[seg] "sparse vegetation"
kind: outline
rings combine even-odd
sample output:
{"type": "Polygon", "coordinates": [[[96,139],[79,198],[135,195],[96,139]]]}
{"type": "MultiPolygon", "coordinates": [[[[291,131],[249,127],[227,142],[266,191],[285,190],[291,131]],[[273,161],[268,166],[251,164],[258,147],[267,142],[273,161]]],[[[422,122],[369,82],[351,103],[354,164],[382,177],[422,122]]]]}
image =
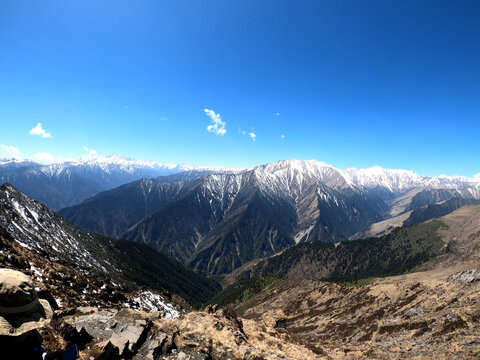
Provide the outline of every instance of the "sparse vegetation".
{"type": "Polygon", "coordinates": [[[419,265],[448,250],[436,231],[441,228],[446,228],[446,224],[436,219],[431,221],[408,227],[399,228],[388,234],[378,238],[369,238],[332,244],[320,242],[304,243],[290,248],[280,255],[268,259],[259,263],[253,270],[242,273],[235,283],[226,288],[214,298],[216,303],[224,305],[247,300],[278,278],[309,278],[335,282],[348,287],[366,285],[372,283],[374,277],[381,277],[407,273],[415,270],[419,265]]]}

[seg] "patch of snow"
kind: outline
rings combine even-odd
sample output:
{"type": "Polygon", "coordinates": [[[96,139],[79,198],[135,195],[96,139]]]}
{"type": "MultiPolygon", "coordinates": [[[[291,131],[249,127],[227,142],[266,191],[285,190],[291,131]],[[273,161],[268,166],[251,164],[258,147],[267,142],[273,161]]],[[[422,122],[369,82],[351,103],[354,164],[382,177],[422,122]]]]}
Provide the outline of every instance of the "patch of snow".
{"type": "Polygon", "coordinates": [[[24,210],[17,201],[16,201],[13,197],[11,201],[17,213],[21,215],[27,222],[30,222],[30,220],[26,215],[24,210]]]}
{"type": "Polygon", "coordinates": [[[63,303],[61,299],[57,298],[55,298],[55,302],[56,302],[59,308],[62,308],[63,307],[63,303]]]}
{"type": "Polygon", "coordinates": [[[161,295],[154,293],[150,291],[142,291],[138,296],[133,298],[132,300],[138,303],[140,308],[144,309],[148,311],[159,311],[164,313],[166,318],[174,318],[180,316],[180,312],[171,304],[165,301],[161,295]]]}
{"type": "Polygon", "coordinates": [[[42,272],[39,271],[35,266],[31,265],[30,266],[30,270],[34,271],[34,272],[37,276],[41,277],[43,276],[42,272]]]}
{"type": "Polygon", "coordinates": [[[28,209],[30,213],[37,223],[39,223],[39,216],[36,211],[30,208],[31,209],[28,209]]]}

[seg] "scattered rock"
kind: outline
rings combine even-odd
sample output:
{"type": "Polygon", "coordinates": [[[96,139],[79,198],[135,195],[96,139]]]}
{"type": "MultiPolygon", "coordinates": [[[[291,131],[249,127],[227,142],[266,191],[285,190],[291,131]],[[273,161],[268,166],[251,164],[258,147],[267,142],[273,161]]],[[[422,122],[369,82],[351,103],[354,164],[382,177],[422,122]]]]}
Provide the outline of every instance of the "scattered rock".
{"type": "Polygon", "coordinates": [[[267,327],[272,328],[286,328],[286,316],[284,312],[280,309],[276,309],[269,311],[263,315],[263,322],[267,327]]]}
{"type": "Polygon", "coordinates": [[[470,270],[464,271],[457,273],[453,275],[449,278],[449,281],[457,281],[467,283],[472,283],[478,281],[480,281],[480,270],[476,269],[472,269],[470,270]]]}
{"type": "Polygon", "coordinates": [[[133,358],[133,360],[143,360],[141,359],[151,360],[156,359],[157,355],[168,352],[163,347],[164,344],[167,338],[167,334],[164,333],[154,328],[150,332],[140,348],[136,354],[133,358]]]}
{"type": "Polygon", "coordinates": [[[101,348],[101,353],[94,359],[97,360],[118,360],[122,358],[120,358],[119,349],[112,344],[111,342],[107,341],[105,345],[103,347],[99,347],[101,348]]]}
{"type": "MultiPolygon", "coordinates": [[[[82,330],[93,338],[104,340],[108,340],[113,346],[119,349],[119,354],[123,357],[131,358],[142,348],[148,337],[152,322],[147,319],[141,317],[141,314],[132,310],[125,309],[121,311],[98,311],[91,314],[75,317],[70,324],[82,333],[82,330]]],[[[152,353],[158,345],[151,341],[148,346],[143,352],[150,353],[149,347],[153,346],[152,353]]]]}
{"type": "Polygon", "coordinates": [[[408,318],[418,316],[420,316],[424,314],[424,309],[421,307],[412,307],[404,312],[404,316],[405,316],[408,318]]]}
{"type": "Polygon", "coordinates": [[[88,314],[90,314],[98,312],[98,308],[96,307],[91,307],[81,306],[76,308],[78,313],[83,315],[88,314]]]}
{"type": "Polygon", "coordinates": [[[85,349],[86,345],[92,341],[93,337],[86,332],[84,328],[79,331],[71,325],[67,323],[62,323],[60,327],[60,334],[66,342],[67,344],[66,346],[67,348],[75,344],[77,345],[80,350],[85,349]]]}
{"type": "Polygon", "coordinates": [[[120,354],[125,355],[129,354],[134,355],[134,350],[133,352],[134,347],[139,347],[140,340],[145,331],[149,332],[147,326],[128,325],[119,332],[115,333],[111,336],[110,341],[113,345],[119,348],[120,354]]]}
{"type": "Polygon", "coordinates": [[[218,305],[216,304],[213,305],[209,304],[205,309],[206,312],[210,314],[216,313],[218,309],[218,305]]]}

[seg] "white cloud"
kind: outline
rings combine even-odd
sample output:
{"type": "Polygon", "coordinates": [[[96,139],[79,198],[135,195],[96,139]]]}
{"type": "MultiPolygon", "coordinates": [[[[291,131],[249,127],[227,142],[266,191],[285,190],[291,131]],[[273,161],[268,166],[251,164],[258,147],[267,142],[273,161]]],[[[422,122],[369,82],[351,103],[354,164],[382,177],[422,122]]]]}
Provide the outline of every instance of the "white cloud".
{"type": "Polygon", "coordinates": [[[13,158],[17,157],[20,153],[19,149],[13,146],[10,146],[2,144],[0,146],[1,150],[0,153],[13,158]]]}
{"type": "Polygon", "coordinates": [[[278,117],[279,115],[280,117],[280,113],[278,112],[274,113],[273,114],[273,115],[278,117]]]}
{"type": "Polygon", "coordinates": [[[212,123],[207,128],[208,131],[216,134],[217,135],[225,135],[227,131],[226,128],[226,124],[221,118],[220,114],[215,113],[213,110],[208,109],[204,109],[205,112],[207,116],[211,119],[212,123]]]}
{"type": "Polygon", "coordinates": [[[280,135],[280,136],[282,140],[285,139],[285,135],[283,134],[280,135]]]}
{"type": "Polygon", "coordinates": [[[40,161],[45,162],[50,162],[54,161],[54,159],[52,155],[48,153],[44,152],[40,153],[35,154],[35,158],[40,161]]]}
{"type": "Polygon", "coordinates": [[[252,128],[250,128],[250,132],[245,131],[239,128],[239,132],[243,135],[248,136],[254,141],[256,140],[256,134],[254,133],[254,129],[252,128]]]}
{"type": "Polygon", "coordinates": [[[41,123],[37,123],[36,127],[30,130],[29,134],[33,135],[37,135],[46,138],[51,138],[52,136],[49,132],[48,134],[44,128],[43,128],[41,123]]]}
{"type": "Polygon", "coordinates": [[[83,146],[83,149],[89,153],[89,155],[94,157],[98,155],[96,151],[96,150],[91,149],[87,148],[89,147],[83,146]]]}

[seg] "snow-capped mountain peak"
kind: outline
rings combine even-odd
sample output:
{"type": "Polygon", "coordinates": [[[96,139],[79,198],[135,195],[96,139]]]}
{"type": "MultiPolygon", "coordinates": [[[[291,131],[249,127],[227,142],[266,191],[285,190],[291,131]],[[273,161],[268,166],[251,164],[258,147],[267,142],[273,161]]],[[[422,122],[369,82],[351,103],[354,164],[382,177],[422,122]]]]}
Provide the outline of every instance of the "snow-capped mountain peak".
{"type": "Polygon", "coordinates": [[[360,169],[352,168],[345,169],[345,173],[350,177],[350,182],[355,185],[362,188],[368,188],[383,187],[393,192],[409,189],[417,186],[422,183],[423,177],[414,172],[409,170],[393,169],[386,169],[379,166],[372,166],[374,167],[360,169]]]}
{"type": "Polygon", "coordinates": [[[270,183],[274,177],[286,183],[295,183],[300,186],[313,180],[318,181],[332,188],[341,188],[350,187],[354,189],[364,189],[383,188],[391,192],[397,193],[407,191],[416,188],[453,189],[472,186],[472,183],[480,183],[480,174],[473,178],[469,178],[462,176],[448,176],[442,175],[435,177],[422,176],[411,170],[395,169],[389,169],[379,166],[375,166],[368,168],[348,168],[344,170],[336,168],[324,162],[320,162],[315,160],[296,160],[293,159],[269,163],[255,168],[255,172],[260,179],[265,179],[270,178],[270,183]]]}
{"type": "Polygon", "coordinates": [[[349,186],[342,171],[324,162],[320,162],[315,160],[299,160],[292,159],[269,163],[265,165],[257,167],[254,170],[256,176],[265,191],[273,191],[277,192],[282,191],[288,193],[295,199],[302,191],[305,187],[315,182],[319,182],[333,188],[341,188],[349,186]]]}

